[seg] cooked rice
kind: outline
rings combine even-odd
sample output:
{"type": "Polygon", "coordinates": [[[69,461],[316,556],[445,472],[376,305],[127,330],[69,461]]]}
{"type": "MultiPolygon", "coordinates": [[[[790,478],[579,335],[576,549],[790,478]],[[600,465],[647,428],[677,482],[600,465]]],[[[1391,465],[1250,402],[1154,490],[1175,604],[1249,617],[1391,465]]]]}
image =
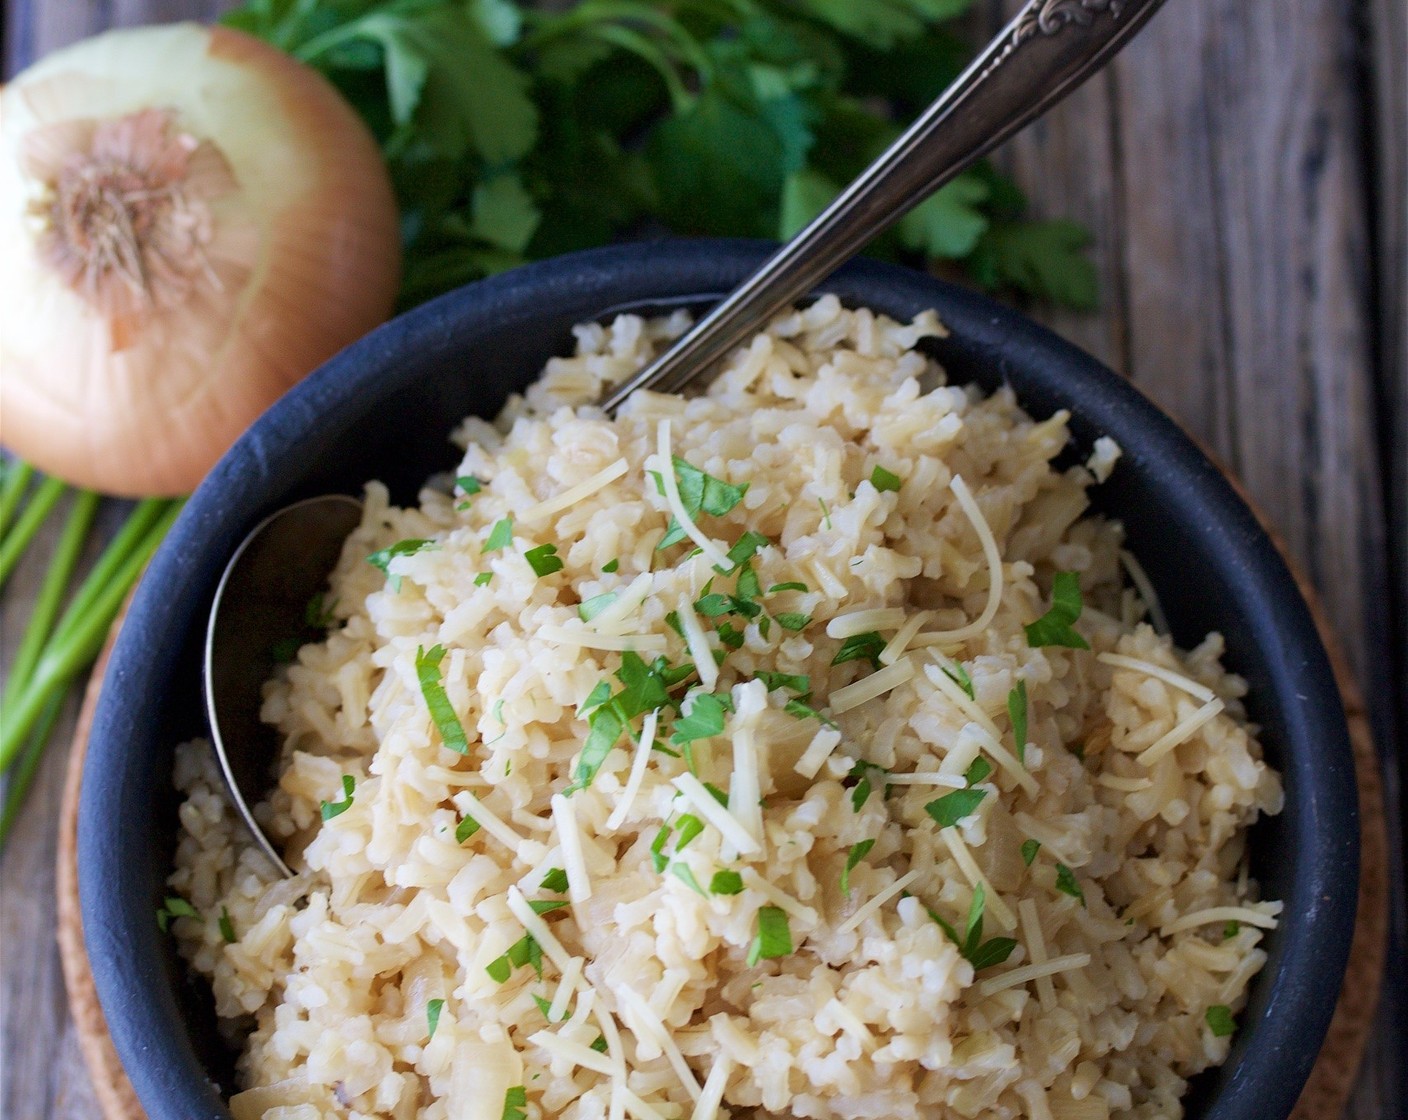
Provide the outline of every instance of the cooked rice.
{"type": "MultiPolygon", "coordinates": [[[[779,319],[698,399],[638,393],[614,423],[585,402],[638,367],[684,324],[627,317],[577,329],[578,355],[558,361],[494,423],[466,420],[460,474],[484,482],[469,500],[428,487],[418,508],[396,509],[376,482],[330,584],[334,629],[267,687],[264,715],[286,738],[279,785],[257,811],[299,876],[280,880],[240,829],[203,743],[179,750],[182,833],[171,887],[200,913],[173,921],[183,954],[212,984],[219,1016],[242,1048],[234,1117],[502,1120],[521,1093],[528,1119],[753,1117],[1097,1120],[1178,1116],[1186,1079],[1229,1053],[1206,1019],[1209,1007],[1241,1008],[1280,904],[1261,901],[1245,869],[1245,828],[1282,805],[1279,777],[1262,762],[1215,634],[1186,654],[1142,621],[1146,605],[1121,579],[1120,526],[1085,513],[1087,488],[1110,471],[1118,450],[1103,440],[1087,467],[1051,468],[1068,439],[1065,413],[1034,423],[1011,395],[947,386],[919,342],[944,331],[931,313],[904,325],[827,300],[779,319]],[[679,666],[705,645],[724,658],[708,690],[732,700],[724,733],[691,744],[694,763],[620,739],[588,786],[563,800],[589,727],[577,709],[632,648],[679,666]],[[656,551],[672,515],[657,482],[662,420],[673,455],[747,492],[725,516],[699,515],[693,533],[725,552],[749,529],[770,540],[752,559],[763,613],[704,617],[690,605],[707,593],[737,594],[690,540],[656,551]],[[1046,612],[1056,571],[1078,572],[1086,606],[1077,627],[1093,648],[1030,647],[1022,626],[1046,612]],[[446,749],[416,673],[417,650],[447,649],[436,671],[470,744],[467,757],[446,749]],[[977,972],[929,911],[962,937],[978,884],[986,893],[983,938],[1015,938],[1010,956],[977,972]],[[977,758],[991,765],[971,814],[941,830],[925,806],[956,790],[977,758]],[[840,693],[854,703],[828,722],[786,705],[798,690],[769,689],[758,673],[806,674],[816,709],[840,693]],[[831,661],[855,627],[880,630],[886,665],[831,661]],[[749,967],[750,944],[781,912],[795,949],[749,967]],[[995,617],[977,631],[993,578],[980,535],[986,526],[1002,556],[995,617]],[[1029,696],[1028,746],[1014,743],[1007,700],[1020,681],[1029,696]],[[541,967],[494,964],[531,929],[539,931],[541,967]],[[435,542],[377,570],[367,554],[416,537],[435,542]],[[565,568],[539,578],[523,553],[553,543],[565,568]],[[610,592],[614,608],[584,623],[577,604],[610,592]],[[512,544],[484,552],[495,522],[513,517],[512,544]],[[319,805],[343,801],[343,775],[353,778],[352,805],[323,822],[319,805]],[[710,893],[718,870],[740,872],[740,893],[710,893]],[[684,812],[704,826],[679,852],[684,812]],[[876,466],[899,476],[900,489],[876,489],[876,466]],[[455,831],[467,814],[481,826],[460,844],[455,831]],[[1023,842],[1042,845],[1028,868],[1023,842]]],[[[666,748],[680,715],[668,707],[633,719],[666,748]]],[[[672,696],[706,689],[691,677],[672,696]]]]}

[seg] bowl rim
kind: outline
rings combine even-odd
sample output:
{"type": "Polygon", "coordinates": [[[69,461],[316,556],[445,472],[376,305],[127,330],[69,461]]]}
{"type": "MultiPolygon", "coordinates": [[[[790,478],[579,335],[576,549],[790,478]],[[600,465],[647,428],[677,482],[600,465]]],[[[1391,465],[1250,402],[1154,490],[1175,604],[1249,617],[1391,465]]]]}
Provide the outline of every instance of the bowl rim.
{"type": "MultiPolygon", "coordinates": [[[[151,932],[138,929],[131,864],[113,830],[98,826],[116,805],[142,804],[144,794],[122,745],[137,736],[143,699],[159,690],[172,654],[151,644],[170,628],[182,595],[193,594],[185,570],[213,539],[239,535],[258,513],[260,490],[280,457],[295,454],[301,434],[327,406],[352,414],[371,386],[389,377],[407,347],[474,329],[501,315],[530,324],[546,302],[570,293],[641,289],[642,277],[668,272],[675,295],[726,291],[775,246],[757,241],[697,239],[643,242],[575,253],[532,264],[460,288],[392,320],[339,353],[276,402],[223,457],[189,501],[140,585],[113,650],[107,680],[97,705],[80,797],[78,855],[80,910],[94,980],[118,1055],[152,1120],[200,1115],[225,1120],[229,1115],[207,1075],[197,1085],[195,1052],[177,1017],[151,932]]],[[[887,295],[919,296],[939,309],[941,319],[996,355],[1003,381],[1015,369],[1030,383],[1059,378],[1051,371],[1074,367],[1094,384],[1079,417],[1103,431],[1130,424],[1140,431],[1143,455],[1181,467],[1170,484],[1218,510],[1217,523],[1198,526],[1237,558],[1246,586],[1274,599],[1268,656],[1297,682],[1308,716],[1318,716],[1319,758],[1290,754],[1282,773],[1292,777],[1319,842],[1297,856],[1286,918],[1301,924],[1302,936],[1280,947],[1280,964],[1257,1022],[1244,1024],[1227,1063],[1231,1069],[1205,1120],[1261,1120],[1288,1115],[1312,1066],[1332,1014],[1353,933],[1358,876],[1357,789],[1342,703],[1312,616],[1283,557],[1237,488],[1186,433],[1127,380],[1050,331],[984,296],[901,267],[864,260],[851,262],[817,289],[883,305],[887,295]]]]}

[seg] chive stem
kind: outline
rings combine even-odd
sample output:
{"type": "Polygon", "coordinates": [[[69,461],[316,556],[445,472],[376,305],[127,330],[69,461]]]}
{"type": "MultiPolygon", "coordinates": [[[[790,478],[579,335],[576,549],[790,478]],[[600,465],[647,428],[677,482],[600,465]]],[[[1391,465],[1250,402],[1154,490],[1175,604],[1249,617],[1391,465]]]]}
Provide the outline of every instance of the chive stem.
{"type": "Polygon", "coordinates": [[[116,566],[112,576],[103,586],[94,586],[93,579],[99,567],[108,568],[100,562],[69,606],[12,705],[7,705],[6,719],[0,730],[0,774],[8,770],[42,713],[47,699],[53,692],[66,688],[79,671],[95,658],[126,595],[179,512],[182,503],[174,502],[116,566]]]}
{"type": "Polygon", "coordinates": [[[34,469],[29,463],[12,458],[5,463],[3,484],[0,484],[0,540],[3,535],[34,473],[34,469]]]}
{"type": "Polygon", "coordinates": [[[44,479],[26,505],[11,531],[6,534],[0,546],[0,588],[5,583],[37,531],[67,488],[63,481],[52,477],[44,479]]]}
{"type": "Polygon", "coordinates": [[[12,825],[17,818],[25,797],[35,777],[46,745],[54,730],[68,694],[67,690],[52,693],[43,709],[14,773],[10,777],[6,790],[3,809],[0,813],[0,852],[5,847],[12,825]]]}
{"type": "Polygon", "coordinates": [[[93,601],[113,578],[117,570],[134,548],[138,547],[153,526],[171,504],[170,499],[145,499],[135,505],[121,527],[108,544],[79,588],[64,615],[64,620],[82,615],[91,608],[93,601]]]}

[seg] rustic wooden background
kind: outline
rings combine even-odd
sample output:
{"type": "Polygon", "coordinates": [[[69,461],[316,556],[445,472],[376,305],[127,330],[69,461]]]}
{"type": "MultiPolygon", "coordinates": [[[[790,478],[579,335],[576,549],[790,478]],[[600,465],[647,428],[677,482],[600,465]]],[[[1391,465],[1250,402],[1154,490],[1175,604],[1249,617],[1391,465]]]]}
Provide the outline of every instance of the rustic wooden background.
{"type": "MultiPolygon", "coordinates": [[[[1133,379],[1218,455],[1245,485],[1315,584],[1371,704],[1390,812],[1396,890],[1388,977],[1376,1031],[1345,1120],[1390,1120],[1408,1115],[1408,943],[1402,856],[1399,728],[1408,730],[1408,24],[1405,0],[1174,0],[1112,67],[1001,153],[1042,214],[1075,216],[1094,229],[1104,305],[1094,316],[1036,312],[1038,317],[1133,379]]],[[[0,864],[0,1116],[17,1120],[99,1120],[68,1016],[54,943],[54,825],[65,752],[53,749],[0,864]]],[[[5,72],[105,27],[217,14],[221,0],[5,0],[5,72]]],[[[0,608],[0,658],[11,656],[43,569],[32,561],[18,570],[0,608]]],[[[1015,0],[981,0],[979,21],[995,28],[1015,0]]]]}

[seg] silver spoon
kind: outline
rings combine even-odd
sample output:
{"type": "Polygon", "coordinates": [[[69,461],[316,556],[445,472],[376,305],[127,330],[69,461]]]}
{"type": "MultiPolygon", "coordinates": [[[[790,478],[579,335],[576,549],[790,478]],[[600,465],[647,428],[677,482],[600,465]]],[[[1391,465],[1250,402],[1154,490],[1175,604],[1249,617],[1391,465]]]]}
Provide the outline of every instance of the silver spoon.
{"type": "Polygon", "coordinates": [[[707,372],[717,372],[716,362],[779,311],[801,298],[875,237],[959,173],[1057,103],[1118,52],[1162,4],[1164,0],[1031,0],[939,98],[817,217],[777,251],[651,365],[604,397],[602,407],[612,415],[637,388],[674,393],[707,372]]]}
{"type": "Polygon", "coordinates": [[[325,586],[347,537],[361,521],[361,502],[345,495],[329,495],[297,502],[268,516],[247,535],[228,563],[217,588],[208,621],[203,666],[203,693],[213,745],[234,805],[264,852],[285,876],[293,875],[255,818],[241,791],[263,791],[270,785],[280,745],[275,730],[259,720],[263,685],[299,643],[322,638],[324,627],[308,617],[309,605],[325,586]]]}
{"type": "MultiPolygon", "coordinates": [[[[885,229],[976,160],[1043,113],[1107,62],[1161,6],[1163,0],[1030,0],[957,80],[818,217],[778,250],[656,361],[605,397],[601,406],[612,415],[638,387],[672,392],[716,369],[716,361],[779,311],[800,298],[885,229]]],[[[264,789],[278,748],[273,731],[258,720],[262,685],[273,672],[272,641],[287,634],[336,562],[343,540],[358,523],[361,505],[351,498],[333,496],[296,503],[256,526],[233,556],[216,593],[207,636],[204,679],[207,713],[216,750],[235,805],[264,851],[285,875],[292,875],[250,812],[240,789],[264,789]],[[239,605],[226,619],[220,608],[227,599],[239,605]]]]}

